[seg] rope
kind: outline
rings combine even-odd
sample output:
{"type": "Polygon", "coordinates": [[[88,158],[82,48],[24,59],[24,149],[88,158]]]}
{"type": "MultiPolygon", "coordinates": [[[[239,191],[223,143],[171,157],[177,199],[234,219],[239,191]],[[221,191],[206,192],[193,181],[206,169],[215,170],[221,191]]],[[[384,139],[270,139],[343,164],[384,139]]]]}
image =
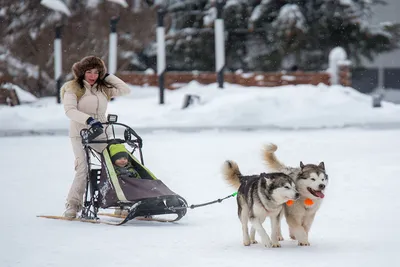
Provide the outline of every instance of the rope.
{"type": "Polygon", "coordinates": [[[187,207],[191,209],[192,209],[205,206],[210,205],[216,203],[220,203],[224,200],[235,196],[237,195],[237,192],[234,193],[225,197],[221,199],[219,199],[212,201],[200,204],[193,204],[189,206],[187,207]]]}

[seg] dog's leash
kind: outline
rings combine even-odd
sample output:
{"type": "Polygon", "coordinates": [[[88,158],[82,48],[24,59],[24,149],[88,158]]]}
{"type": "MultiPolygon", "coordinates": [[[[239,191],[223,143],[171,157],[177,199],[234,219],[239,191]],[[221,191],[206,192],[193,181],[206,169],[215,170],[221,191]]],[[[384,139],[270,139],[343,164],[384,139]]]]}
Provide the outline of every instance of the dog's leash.
{"type": "Polygon", "coordinates": [[[201,207],[217,203],[221,203],[223,200],[236,196],[238,192],[235,192],[223,198],[218,199],[213,201],[208,202],[199,204],[193,204],[189,206],[185,205],[184,207],[172,207],[170,208],[171,210],[186,209],[188,208],[193,209],[200,207],[201,207]]]}
{"type": "Polygon", "coordinates": [[[191,209],[192,209],[205,206],[210,205],[216,203],[221,203],[222,201],[231,197],[233,197],[237,195],[237,192],[235,192],[223,198],[208,202],[200,204],[193,204],[188,207],[191,209]]]}

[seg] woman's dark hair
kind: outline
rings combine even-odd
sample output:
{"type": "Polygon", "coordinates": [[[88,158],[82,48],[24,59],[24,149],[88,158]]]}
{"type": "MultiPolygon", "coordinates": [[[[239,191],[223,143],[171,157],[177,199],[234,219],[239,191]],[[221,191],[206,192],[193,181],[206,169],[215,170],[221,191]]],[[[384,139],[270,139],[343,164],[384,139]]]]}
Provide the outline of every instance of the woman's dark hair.
{"type": "Polygon", "coordinates": [[[97,85],[97,90],[100,90],[109,97],[109,94],[105,91],[109,88],[112,88],[113,86],[104,80],[107,75],[107,69],[105,65],[103,60],[101,60],[101,58],[94,56],[89,56],[82,58],[80,61],[73,64],[72,69],[75,79],[81,87],[82,88],[84,87],[84,83],[83,81],[85,76],[85,72],[88,70],[95,68],[99,71],[99,76],[96,82],[98,86],[97,85]]]}

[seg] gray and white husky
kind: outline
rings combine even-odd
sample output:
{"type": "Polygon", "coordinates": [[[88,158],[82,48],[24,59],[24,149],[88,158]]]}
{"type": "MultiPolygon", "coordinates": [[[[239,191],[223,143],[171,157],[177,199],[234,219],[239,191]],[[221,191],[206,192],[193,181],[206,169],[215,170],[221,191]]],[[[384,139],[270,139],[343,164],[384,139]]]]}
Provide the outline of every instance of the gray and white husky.
{"type": "Polygon", "coordinates": [[[252,175],[246,176],[242,175],[237,164],[233,161],[226,161],[223,168],[224,177],[226,181],[238,190],[237,198],[238,210],[238,215],[242,225],[243,239],[243,244],[246,246],[257,243],[255,239],[256,230],[261,237],[261,243],[267,247],[280,247],[278,236],[279,232],[279,215],[282,210],[282,205],[289,200],[294,200],[300,197],[293,180],[289,176],[283,173],[262,173],[258,175],[252,175]],[[271,220],[271,239],[262,225],[268,215],[271,220]],[[249,236],[248,225],[249,220],[252,226],[249,236]]]}
{"type": "MultiPolygon", "coordinates": [[[[282,172],[288,175],[295,181],[297,189],[300,194],[300,199],[296,201],[290,206],[285,204],[283,209],[289,228],[290,237],[295,240],[298,240],[298,245],[303,246],[308,246],[310,245],[308,237],[309,232],[317,211],[318,211],[325,195],[324,193],[328,183],[328,176],[326,173],[324,162],[320,162],[318,165],[310,164],[303,164],[301,161],[299,167],[289,167],[279,162],[275,155],[277,148],[276,144],[269,144],[265,146],[263,157],[270,171],[275,172],[277,171],[282,172]]],[[[278,239],[283,240],[280,228],[280,221],[278,239]]]]}

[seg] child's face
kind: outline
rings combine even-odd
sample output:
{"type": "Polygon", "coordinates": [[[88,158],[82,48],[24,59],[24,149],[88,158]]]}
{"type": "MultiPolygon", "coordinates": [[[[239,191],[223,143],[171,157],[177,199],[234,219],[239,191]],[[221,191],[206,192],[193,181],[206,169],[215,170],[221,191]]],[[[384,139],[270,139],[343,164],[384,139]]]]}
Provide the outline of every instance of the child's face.
{"type": "Polygon", "coordinates": [[[122,157],[120,158],[115,161],[115,165],[117,165],[119,167],[125,167],[128,163],[128,159],[126,157],[122,157]]]}

